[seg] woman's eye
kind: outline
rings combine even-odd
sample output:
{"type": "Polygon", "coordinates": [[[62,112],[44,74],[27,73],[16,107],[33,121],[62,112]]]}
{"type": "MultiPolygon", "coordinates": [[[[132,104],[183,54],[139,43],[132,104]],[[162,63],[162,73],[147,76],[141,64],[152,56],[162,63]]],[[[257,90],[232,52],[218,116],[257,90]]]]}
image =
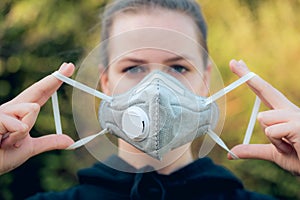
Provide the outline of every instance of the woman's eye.
{"type": "Polygon", "coordinates": [[[185,67],[181,65],[172,65],[170,66],[172,71],[178,73],[184,73],[188,71],[189,70],[185,67]]]}
{"type": "Polygon", "coordinates": [[[136,65],[138,66],[131,66],[126,68],[121,72],[125,73],[129,73],[133,74],[137,73],[141,73],[145,71],[144,67],[142,66],[136,65]]]}

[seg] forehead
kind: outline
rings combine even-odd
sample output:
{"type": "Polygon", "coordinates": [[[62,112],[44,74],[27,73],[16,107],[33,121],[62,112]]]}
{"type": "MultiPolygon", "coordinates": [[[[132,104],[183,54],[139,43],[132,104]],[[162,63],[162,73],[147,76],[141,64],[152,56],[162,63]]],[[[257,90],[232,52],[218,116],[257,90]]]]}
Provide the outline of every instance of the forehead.
{"type": "Polygon", "coordinates": [[[154,27],[159,28],[170,29],[176,31],[181,32],[186,35],[195,39],[197,39],[198,32],[196,27],[197,27],[194,21],[190,16],[179,11],[174,11],[166,9],[154,7],[153,8],[149,7],[149,9],[143,8],[139,11],[133,12],[126,12],[117,14],[114,19],[113,25],[111,31],[111,37],[122,32],[127,31],[148,27],[154,27]]]}
{"type": "Polygon", "coordinates": [[[141,49],[148,49],[146,48],[165,50],[180,55],[197,54],[201,54],[201,46],[198,40],[198,34],[200,34],[192,18],[184,13],[177,11],[171,11],[164,9],[157,9],[157,10],[133,12],[129,12],[118,14],[115,18],[111,30],[111,35],[109,53],[111,58],[113,59],[134,50],[141,49]]]}

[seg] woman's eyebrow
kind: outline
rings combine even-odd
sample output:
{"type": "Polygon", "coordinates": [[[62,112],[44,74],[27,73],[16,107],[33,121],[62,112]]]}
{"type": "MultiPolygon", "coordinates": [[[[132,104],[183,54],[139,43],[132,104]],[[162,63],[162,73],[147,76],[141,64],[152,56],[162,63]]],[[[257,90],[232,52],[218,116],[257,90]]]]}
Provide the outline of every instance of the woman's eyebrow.
{"type": "MultiPolygon", "coordinates": [[[[183,60],[190,61],[188,62],[195,60],[192,57],[184,55],[176,55],[176,56],[168,58],[163,61],[163,63],[170,63],[178,61],[185,61],[183,60]]],[[[127,56],[129,57],[124,57],[118,60],[117,63],[129,62],[139,64],[147,64],[148,62],[147,60],[139,58],[133,57],[127,56]]]]}
{"type": "Polygon", "coordinates": [[[164,63],[169,63],[173,62],[185,60],[190,61],[194,60],[191,58],[191,57],[183,55],[179,55],[177,56],[176,56],[169,58],[164,61],[164,63]]]}
{"type": "Polygon", "coordinates": [[[118,61],[119,63],[122,62],[131,62],[140,64],[144,64],[148,62],[147,61],[142,59],[130,57],[127,57],[123,58],[118,61]]]}

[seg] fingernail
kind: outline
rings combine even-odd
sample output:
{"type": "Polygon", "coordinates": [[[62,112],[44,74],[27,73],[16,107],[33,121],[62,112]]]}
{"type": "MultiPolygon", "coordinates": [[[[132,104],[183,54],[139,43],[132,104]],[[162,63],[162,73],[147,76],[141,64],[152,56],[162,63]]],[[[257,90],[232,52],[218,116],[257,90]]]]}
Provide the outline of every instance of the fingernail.
{"type": "Polygon", "coordinates": [[[62,70],[68,66],[68,63],[64,62],[60,67],[59,70],[62,70]]]}
{"type": "Polygon", "coordinates": [[[232,59],[229,64],[231,65],[229,66],[236,66],[237,65],[237,61],[234,59],[232,59]]]}
{"type": "Polygon", "coordinates": [[[262,113],[258,113],[257,116],[257,120],[260,121],[261,121],[261,120],[263,116],[263,114],[262,113]]]}
{"type": "Polygon", "coordinates": [[[239,62],[241,65],[245,65],[246,67],[246,63],[242,60],[239,61],[239,62]]]}

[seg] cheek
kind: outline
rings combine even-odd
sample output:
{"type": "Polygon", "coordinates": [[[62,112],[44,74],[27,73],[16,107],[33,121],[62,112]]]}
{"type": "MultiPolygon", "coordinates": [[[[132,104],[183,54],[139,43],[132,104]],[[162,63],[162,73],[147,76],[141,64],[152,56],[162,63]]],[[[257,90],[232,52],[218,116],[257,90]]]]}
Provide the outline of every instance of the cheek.
{"type": "Polygon", "coordinates": [[[194,93],[199,96],[207,96],[208,94],[208,89],[204,82],[200,79],[199,80],[199,81],[194,82],[191,89],[193,93],[194,93]]]}
{"type": "Polygon", "coordinates": [[[111,78],[109,81],[109,88],[111,95],[115,95],[124,93],[128,91],[138,83],[136,80],[132,80],[127,78],[124,76],[122,77],[118,77],[120,78],[114,77],[116,78],[111,78]]]}
{"type": "Polygon", "coordinates": [[[202,84],[198,94],[200,96],[206,97],[209,96],[209,89],[207,85],[206,84],[202,84]]]}
{"type": "Polygon", "coordinates": [[[205,80],[202,75],[196,74],[198,75],[191,75],[184,78],[180,80],[185,86],[186,87],[195,94],[201,96],[207,96],[209,91],[208,86],[205,80]]]}

